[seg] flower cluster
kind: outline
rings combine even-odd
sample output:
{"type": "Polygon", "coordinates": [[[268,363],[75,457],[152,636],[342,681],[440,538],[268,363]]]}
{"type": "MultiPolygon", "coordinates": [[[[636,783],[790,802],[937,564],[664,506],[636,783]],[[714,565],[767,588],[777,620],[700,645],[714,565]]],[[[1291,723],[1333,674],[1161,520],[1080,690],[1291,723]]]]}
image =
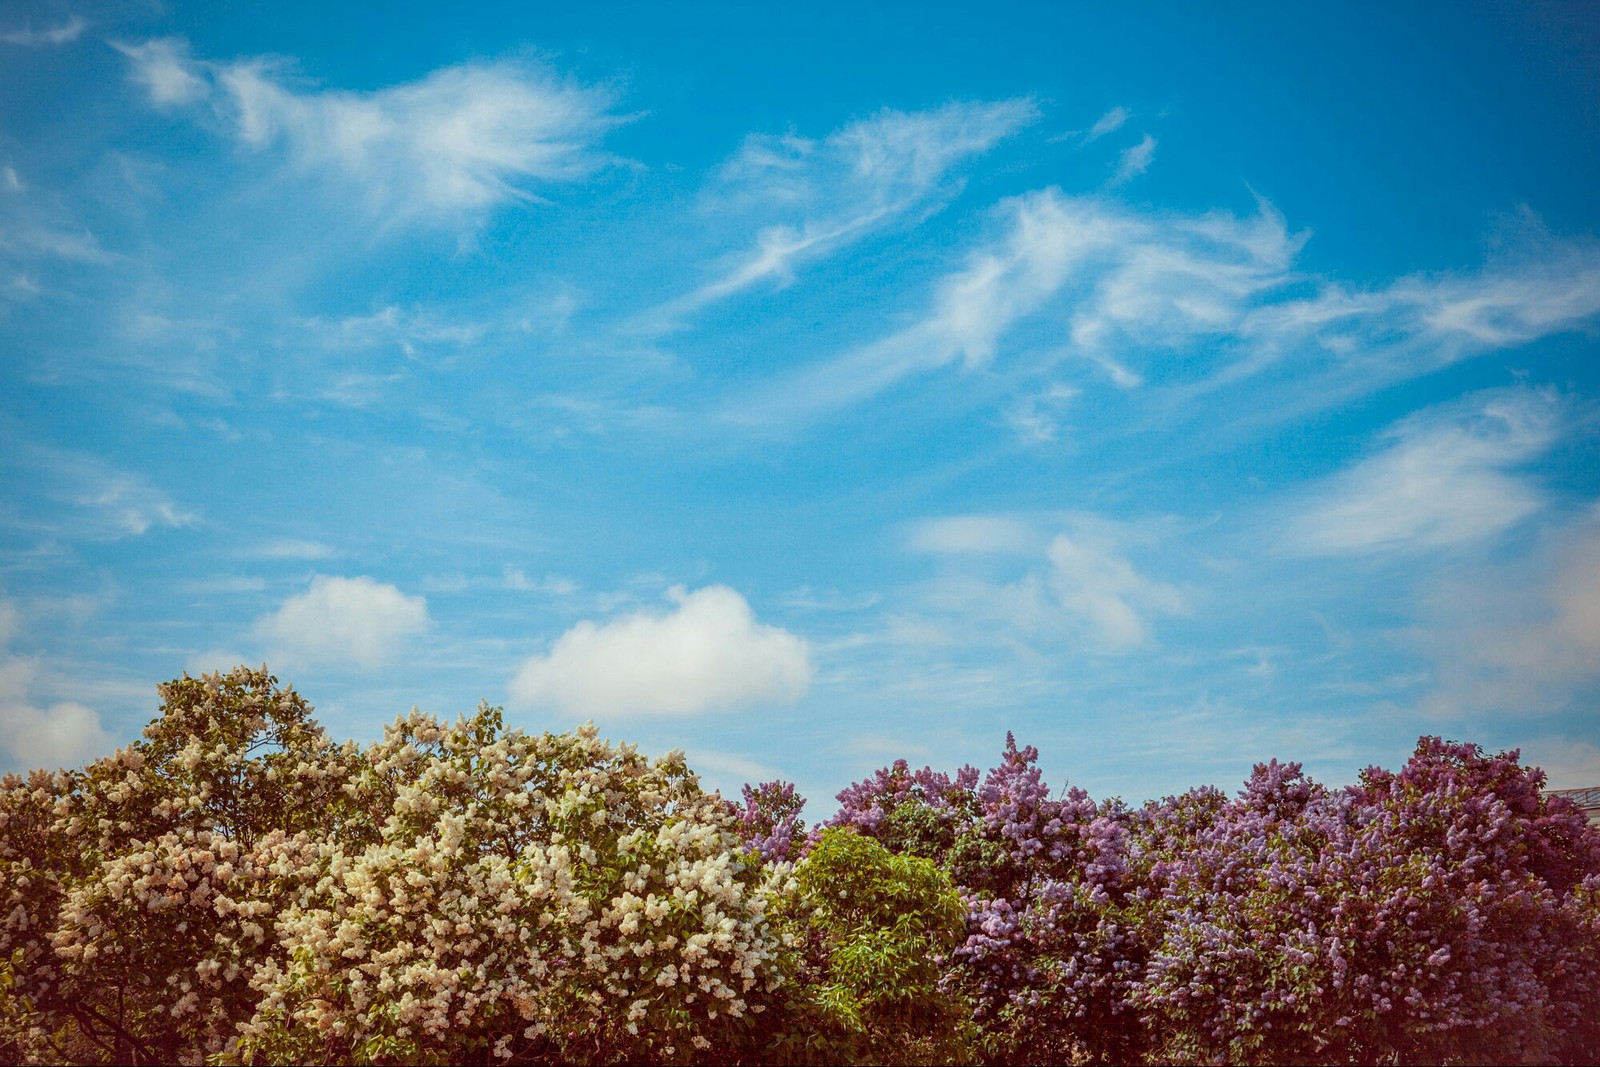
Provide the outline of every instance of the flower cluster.
{"type": "Polygon", "coordinates": [[[57,1063],[1180,1062],[1594,1062],[1600,1038],[1600,832],[1511,753],[1425,738],[1398,772],[1370,768],[1354,786],[1330,790],[1292,763],[1259,764],[1236,797],[1206,787],[1136,809],[1045,784],[1035,749],[1008,736],[997,767],[946,774],[898,762],[841,792],[836,816],[808,830],[791,783],[746,786],[741,805],[703,791],[679,752],[654,761],[587,728],[527,735],[486,705],[450,723],[413,710],[370,746],[330,741],[302,699],[264,670],[242,669],[161,686],[162,714],[135,743],[77,770],[0,778],[0,1061],[57,1063]]]}
{"type": "MultiPolygon", "coordinates": [[[[1206,787],[1131,811],[1114,802],[1096,806],[1078,789],[1052,797],[1035,767],[1037,753],[1008,739],[1001,762],[967,798],[942,797],[943,837],[935,854],[960,883],[968,901],[967,942],[951,954],[944,985],[968,993],[991,1059],[1006,1062],[1589,1062],[1598,1050],[1600,835],[1566,800],[1544,795],[1542,773],[1519,764],[1516,752],[1489,755],[1474,747],[1425,737],[1401,772],[1369,769],[1358,786],[1332,791],[1310,780],[1298,764],[1259,764],[1236,799],[1206,787]]],[[[901,766],[845,790],[840,818],[898,850],[927,855],[927,838],[898,832],[915,802],[901,766]]]]}
{"type": "Polygon", "coordinates": [[[163,686],[164,713],[138,742],[80,771],[7,778],[0,789],[0,857],[7,915],[0,929],[0,960],[8,960],[0,1049],[16,1060],[99,1062],[689,1061],[747,1046],[780,996],[783,945],[764,914],[786,882],[742,845],[738,819],[718,795],[704,793],[679,752],[655,761],[600,739],[593,727],[539,737],[505,729],[498,710],[486,707],[449,725],[416,711],[398,720],[372,746],[333,745],[309,717],[309,707],[264,671],[238,670],[163,686]]]}

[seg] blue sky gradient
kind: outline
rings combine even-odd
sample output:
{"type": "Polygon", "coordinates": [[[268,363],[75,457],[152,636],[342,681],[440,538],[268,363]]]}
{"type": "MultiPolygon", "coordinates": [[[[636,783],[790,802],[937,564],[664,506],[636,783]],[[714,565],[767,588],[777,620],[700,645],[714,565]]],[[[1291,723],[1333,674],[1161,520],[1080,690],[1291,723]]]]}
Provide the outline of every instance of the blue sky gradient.
{"type": "Polygon", "coordinates": [[[1230,5],[1223,11],[1153,5],[753,5],[347,6],[21,3],[0,11],[0,769],[74,762],[132,738],[154,710],[156,681],[262,659],[307,694],[336,735],[369,738],[412,704],[449,716],[487,698],[529,730],[590,720],[652,752],[681,746],[713,786],[788,777],[823,810],[834,792],[895,756],[948,768],[993,760],[1007,729],[1039,748],[1050,776],[1134,801],[1208,782],[1230,786],[1266,757],[1296,759],[1330,782],[1402,760],[1422,732],[1521,749],[1561,786],[1600,783],[1600,25],[1581,4],[1230,5]]]}

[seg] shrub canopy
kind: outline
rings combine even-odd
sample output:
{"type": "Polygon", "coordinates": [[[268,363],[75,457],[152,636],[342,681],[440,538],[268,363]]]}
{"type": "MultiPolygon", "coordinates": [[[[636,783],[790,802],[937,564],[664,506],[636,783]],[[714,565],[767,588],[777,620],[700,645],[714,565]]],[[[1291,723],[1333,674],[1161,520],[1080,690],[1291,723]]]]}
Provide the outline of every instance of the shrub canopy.
{"type": "Polygon", "coordinates": [[[1036,750],[1008,739],[996,768],[945,774],[899,762],[840,792],[838,813],[808,829],[792,784],[747,786],[739,805],[704,791],[679,752],[652,760],[585,727],[566,734],[524,734],[486,705],[450,724],[413,710],[370,746],[331,741],[300,696],[263,670],[241,669],[162,685],[162,711],[140,740],[83,768],[0,779],[0,1059],[12,1062],[355,1062],[382,1063],[850,1062],[1581,1063],[1600,1058],[1600,833],[1516,756],[1425,737],[1399,772],[1371,768],[1344,790],[1316,784],[1295,764],[1261,763],[1235,798],[1209,787],[1135,808],[1044,783],[1036,750]]]}

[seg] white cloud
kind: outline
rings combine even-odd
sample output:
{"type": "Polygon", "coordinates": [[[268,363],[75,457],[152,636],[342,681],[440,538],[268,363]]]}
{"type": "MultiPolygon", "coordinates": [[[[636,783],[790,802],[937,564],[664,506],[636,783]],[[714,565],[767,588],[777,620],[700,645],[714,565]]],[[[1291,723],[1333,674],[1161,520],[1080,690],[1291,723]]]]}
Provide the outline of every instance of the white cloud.
{"type": "Polygon", "coordinates": [[[917,550],[941,554],[962,553],[995,553],[1020,554],[1037,553],[1043,539],[1030,524],[1009,517],[989,515],[969,515],[940,518],[921,522],[913,530],[911,545],[917,550]]]}
{"type": "MultiPolygon", "coordinates": [[[[1053,441],[1065,430],[1067,423],[1065,413],[1071,402],[1082,393],[1080,389],[1057,382],[1037,393],[1019,398],[1004,413],[1006,420],[1024,442],[1039,444],[1053,441]]],[[[1122,376],[1113,379],[1128,388],[1139,383],[1124,371],[1122,376]]]]}
{"type": "Polygon", "coordinates": [[[335,554],[330,547],[320,542],[300,539],[279,539],[260,546],[253,554],[258,557],[270,559],[313,560],[327,558],[335,554]]]}
{"type": "Polygon", "coordinates": [[[1521,746],[1523,764],[1543,768],[1547,777],[1547,788],[1554,789],[1592,788],[1600,784],[1600,746],[1588,741],[1562,737],[1552,737],[1533,740],[1521,746]]]}
{"type": "MultiPolygon", "coordinates": [[[[927,310],[909,326],[766,384],[726,410],[731,421],[761,425],[811,417],[863,401],[917,374],[953,365],[976,370],[994,365],[1008,339],[1036,353],[1048,349],[1095,364],[1120,389],[1156,381],[1180,402],[1203,403],[1214,390],[1253,377],[1282,360],[1294,360],[1293,394],[1250,404],[1251,418],[1282,418],[1482,353],[1585,327],[1600,314],[1600,243],[1552,238],[1530,214],[1516,220],[1518,250],[1500,254],[1476,274],[1404,278],[1371,291],[1353,291],[1297,273],[1293,263],[1310,234],[1290,232],[1282,215],[1260,197],[1254,215],[1141,212],[1100,196],[1068,196],[1053,187],[1008,199],[996,206],[997,233],[976,245],[960,267],[933,284],[927,310]]],[[[1055,433],[1054,421],[1026,402],[1011,413],[1023,434],[1042,439],[1055,433]]]]}
{"type": "Polygon", "coordinates": [[[336,665],[351,663],[367,671],[378,668],[397,654],[409,639],[423,632],[429,624],[424,597],[406,595],[393,585],[377,582],[369,577],[346,578],[315,576],[308,591],[288,598],[276,612],[257,621],[256,634],[269,647],[269,662],[314,663],[336,665]]]}
{"type": "Polygon", "coordinates": [[[141,535],[156,527],[179,527],[193,524],[195,515],[182,511],[164,494],[150,486],[138,475],[103,467],[97,470],[87,466],[84,470],[86,477],[82,490],[68,498],[74,503],[98,514],[98,520],[92,523],[92,527],[101,528],[103,523],[110,523],[110,529],[106,531],[112,537],[141,535]]]}
{"type": "Polygon", "coordinates": [[[1116,168],[1110,180],[1111,185],[1121,185],[1146,172],[1153,161],[1158,142],[1153,136],[1145,135],[1139,143],[1126,149],[1120,154],[1116,168]]]}
{"type": "Polygon", "coordinates": [[[789,216],[761,228],[753,249],[739,255],[721,277],[661,310],[664,315],[682,314],[765,281],[790,282],[796,264],[827,254],[949,191],[945,181],[951,169],[963,160],[982,153],[1039,116],[1035,104],[1026,98],[987,103],[959,102],[931,111],[907,113],[887,109],[872,117],[852,123],[820,141],[794,136],[752,136],[724,167],[715,199],[719,213],[747,209],[763,217],[789,216]]]}
{"type": "Polygon", "coordinates": [[[1119,129],[1132,117],[1130,113],[1125,107],[1117,106],[1110,109],[1097,120],[1085,134],[1083,139],[1085,144],[1090,143],[1119,129]]]}
{"type": "Polygon", "coordinates": [[[43,45],[60,45],[76,41],[89,24],[81,17],[73,14],[64,24],[41,30],[23,29],[0,32],[0,42],[26,47],[35,47],[43,45]]]}
{"type": "Polygon", "coordinates": [[[77,223],[49,198],[29,197],[28,185],[13,165],[0,167],[0,187],[7,195],[0,199],[0,252],[7,252],[19,259],[45,259],[87,264],[108,264],[119,258],[104,249],[91,231],[77,223]]]}
{"type": "Polygon", "coordinates": [[[489,329],[481,323],[450,322],[427,310],[409,310],[390,305],[368,315],[346,317],[332,322],[314,318],[303,321],[305,328],[318,336],[324,345],[339,349],[368,349],[383,346],[396,346],[408,357],[415,356],[421,348],[437,345],[459,347],[474,343],[483,337],[489,329]]]}
{"type": "MultiPolygon", "coordinates": [[[[0,733],[4,734],[3,744],[10,762],[19,769],[75,767],[109,752],[112,746],[109,736],[102,727],[97,713],[83,704],[70,701],[55,702],[43,708],[0,693],[0,733]]],[[[0,675],[6,669],[0,665],[0,675]]]]}
{"type": "Polygon", "coordinates": [[[1308,365],[1333,357],[1328,381],[1307,383],[1304,393],[1332,397],[1351,390],[1343,377],[1360,389],[1414,376],[1491,351],[1519,346],[1553,334],[1584,328],[1600,313],[1600,246],[1591,240],[1559,239],[1549,234],[1536,216],[1525,210],[1508,225],[1507,251],[1499,253],[1475,273],[1409,276],[1370,290],[1355,290],[1325,281],[1315,295],[1267,303],[1253,310],[1239,325],[1238,334],[1250,354],[1219,376],[1222,381],[1250,376],[1286,356],[1309,357],[1308,365]]]}
{"type": "MultiPolygon", "coordinates": [[[[52,769],[76,766],[97,755],[107,753],[112,746],[109,736],[102,728],[97,714],[84,704],[64,700],[41,706],[33,694],[38,682],[38,662],[28,658],[0,653],[0,768],[15,770],[41,768],[52,769]]],[[[0,650],[14,639],[20,626],[20,615],[13,603],[0,598],[0,650]]]]}
{"type": "Polygon", "coordinates": [[[548,653],[524,660],[509,684],[511,697],[517,705],[554,707],[563,712],[587,716],[644,715],[680,716],[760,704],[792,704],[806,695],[814,672],[807,642],[786,630],[757,622],[745,598],[727,586],[709,586],[690,593],[679,586],[668,592],[677,607],[666,615],[642,611],[601,624],[583,620],[559,638],[548,653]]]}
{"type": "Polygon", "coordinates": [[[1150,616],[1161,614],[1182,614],[1188,609],[1177,588],[1141,575],[1113,546],[1091,540],[1060,535],[1052,541],[1047,554],[1051,565],[1050,585],[1064,610],[1083,624],[1099,643],[1113,649],[1126,649],[1144,643],[1149,636],[1150,616]]]}
{"type": "Polygon", "coordinates": [[[937,611],[950,614],[960,626],[977,625],[987,641],[999,632],[1013,632],[1024,639],[1075,640],[1101,651],[1124,652],[1148,642],[1155,617],[1186,614],[1189,606],[1178,588],[1141,574],[1128,559],[1123,545],[1146,538],[1129,526],[1082,513],[1067,522],[1071,532],[1050,534],[1044,526],[1005,516],[962,516],[924,522],[914,532],[912,547],[942,555],[954,565],[964,557],[1023,558],[1030,566],[1018,580],[1002,583],[977,575],[982,569],[962,564],[929,588],[929,604],[937,611]]]}
{"type": "Polygon", "coordinates": [[[1332,554],[1443,547],[1490,538],[1539,510],[1544,498],[1534,487],[1506,471],[1537,456],[1553,442],[1558,422],[1556,400],[1549,394],[1509,390],[1488,393],[1408,418],[1386,434],[1387,448],[1327,481],[1287,524],[1286,548],[1304,554],[1332,554]]]}
{"type": "Polygon", "coordinates": [[[136,472],[123,470],[93,456],[38,445],[19,437],[10,427],[0,426],[0,444],[13,468],[26,472],[25,491],[17,493],[0,521],[73,540],[104,541],[142,535],[156,529],[189,526],[198,521],[196,513],[187,510],[136,472]]]}
{"type": "Polygon", "coordinates": [[[785,779],[784,771],[772,765],[754,761],[737,754],[699,748],[695,748],[686,753],[688,765],[709,780],[727,797],[739,797],[742,785],[785,779]]]}
{"type": "Polygon", "coordinates": [[[153,39],[137,45],[113,42],[113,46],[130,60],[132,80],[146,90],[152,103],[160,108],[177,107],[200,101],[210,95],[211,87],[200,66],[191,59],[187,42],[177,38],[153,39]]]}
{"type": "Polygon", "coordinates": [[[1180,350],[1199,338],[1225,336],[1239,328],[1256,299],[1289,281],[1288,268],[1305,237],[1288,233],[1283,218],[1263,200],[1253,218],[1217,213],[1195,216],[1143,216],[1096,196],[1074,197],[1049,189],[1002,201],[996,210],[1003,232],[970,253],[963,267],[935,283],[930,310],[915,324],[780,383],[768,402],[736,415],[750,421],[773,417],[772,407],[805,413],[839,407],[872,396],[911,374],[959,362],[968,368],[989,365],[996,357],[1002,338],[1021,321],[1046,312],[1062,320],[1059,335],[1071,341],[1066,351],[1099,364],[1119,387],[1135,387],[1142,379],[1107,353],[1129,348],[1147,356],[1180,350]]]}
{"type": "Polygon", "coordinates": [[[1585,680],[1600,677],[1600,507],[1596,507],[1567,537],[1556,555],[1552,574],[1538,591],[1539,605],[1523,623],[1475,643],[1484,663],[1548,682],[1585,680]]]}
{"type": "Polygon", "coordinates": [[[1600,685],[1600,506],[1598,502],[1549,536],[1541,552],[1499,567],[1477,563],[1468,572],[1439,582],[1426,597],[1416,636],[1433,662],[1436,688],[1423,703],[1424,711],[1451,719],[1480,711],[1521,717],[1574,710],[1585,727],[1591,725],[1594,698],[1600,685]]]}
{"type": "Polygon", "coordinates": [[[367,93],[305,88],[289,76],[281,64],[263,58],[212,64],[191,60],[182,40],[166,39],[119,47],[133,63],[133,73],[159,107],[207,100],[241,143],[260,152],[282,147],[292,165],[306,173],[343,178],[364,196],[372,210],[403,218],[451,218],[474,215],[510,201],[535,199],[530,184],[575,181],[609,162],[595,147],[606,131],[622,120],[609,113],[613,95],[604,89],[574,85],[530,65],[507,62],[462,64],[435,71],[417,81],[367,93]]]}
{"type": "Polygon", "coordinates": [[[546,574],[543,579],[537,581],[530,579],[522,569],[507,565],[503,571],[502,586],[507,589],[528,592],[536,592],[559,597],[571,596],[581,590],[581,585],[569,578],[554,574],[546,574]]]}

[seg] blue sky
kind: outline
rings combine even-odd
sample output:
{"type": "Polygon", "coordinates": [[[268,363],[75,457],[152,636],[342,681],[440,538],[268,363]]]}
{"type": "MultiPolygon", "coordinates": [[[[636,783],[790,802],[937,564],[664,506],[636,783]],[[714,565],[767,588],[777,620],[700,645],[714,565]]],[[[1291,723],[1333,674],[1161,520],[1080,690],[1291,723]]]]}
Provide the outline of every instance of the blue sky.
{"type": "Polygon", "coordinates": [[[945,768],[992,762],[1008,729],[1039,748],[1050,777],[1135,800],[1209,782],[1232,787],[1258,759],[1296,759],[1330,782],[1402,760],[1423,732],[1522,750],[1561,786],[1600,783],[1600,24],[1563,4],[1231,5],[1222,11],[1127,5],[668,5],[347,6],[20,3],[0,9],[0,769],[75,762],[132,738],[155,710],[157,681],[263,659],[308,696],[335,734],[367,739],[414,704],[448,717],[487,698],[525,729],[563,729],[588,719],[654,753],[681,746],[713,786],[788,777],[826,814],[833,792],[897,756],[945,768]]]}

